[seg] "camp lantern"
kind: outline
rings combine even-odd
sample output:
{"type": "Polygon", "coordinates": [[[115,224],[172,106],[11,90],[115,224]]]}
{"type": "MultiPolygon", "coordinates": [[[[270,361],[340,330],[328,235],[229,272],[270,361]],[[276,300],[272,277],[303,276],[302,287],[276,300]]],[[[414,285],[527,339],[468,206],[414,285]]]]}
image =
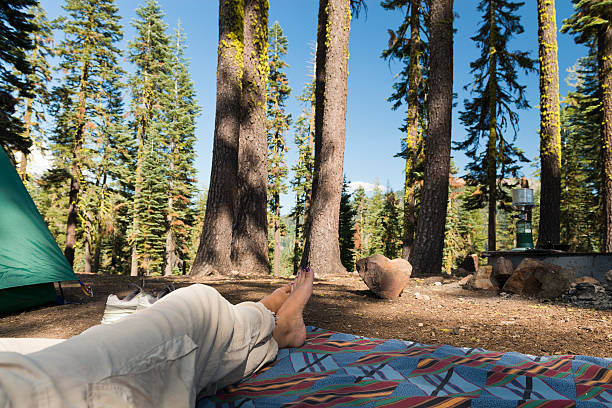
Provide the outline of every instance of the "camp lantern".
{"type": "Polygon", "coordinates": [[[534,205],[533,190],[529,188],[519,188],[512,190],[512,207],[520,213],[517,215],[518,220],[516,223],[516,246],[515,250],[522,250],[534,248],[532,233],[531,214],[531,210],[534,205]]]}

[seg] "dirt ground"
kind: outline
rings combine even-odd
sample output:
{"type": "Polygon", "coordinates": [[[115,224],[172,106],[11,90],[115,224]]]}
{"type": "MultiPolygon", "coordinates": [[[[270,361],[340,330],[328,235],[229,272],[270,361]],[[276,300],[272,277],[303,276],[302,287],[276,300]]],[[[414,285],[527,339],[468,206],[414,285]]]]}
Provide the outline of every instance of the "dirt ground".
{"type": "MultiPolygon", "coordinates": [[[[397,301],[376,299],[357,275],[316,279],[313,296],[305,312],[305,323],[320,327],[369,337],[406,339],[428,344],[447,344],[455,346],[478,347],[494,351],[514,351],[537,355],[572,354],[612,357],[612,311],[600,311],[556,303],[544,303],[515,296],[502,297],[495,293],[469,291],[461,288],[455,279],[436,284],[430,280],[411,279],[403,294],[397,301]]],[[[76,283],[62,284],[66,298],[74,304],[45,307],[0,318],[0,337],[41,337],[66,338],[75,335],[100,322],[108,294],[126,295],[131,289],[129,283],[138,283],[141,279],[123,276],[80,274],[81,279],[94,288],[94,298],[87,298],[76,283]]],[[[210,277],[204,282],[214,287],[233,303],[249,300],[255,301],[288,281],[283,279],[242,277],[222,278],[210,277]]],[[[172,282],[178,287],[194,283],[189,277],[164,278],[152,277],[146,279],[146,289],[155,292],[172,282]]]]}

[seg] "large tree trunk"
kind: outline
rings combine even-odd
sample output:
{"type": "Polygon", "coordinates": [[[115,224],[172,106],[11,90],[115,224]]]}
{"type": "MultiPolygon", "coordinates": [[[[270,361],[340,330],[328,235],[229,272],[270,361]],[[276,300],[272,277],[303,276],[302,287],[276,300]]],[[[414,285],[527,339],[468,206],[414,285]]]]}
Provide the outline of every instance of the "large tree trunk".
{"type": "Polygon", "coordinates": [[[419,85],[421,77],[421,73],[419,68],[420,52],[420,18],[419,1],[412,0],[410,4],[411,15],[410,18],[411,40],[409,71],[408,108],[407,123],[406,146],[405,180],[404,193],[403,231],[402,248],[402,258],[408,260],[409,258],[413,243],[416,224],[416,201],[415,194],[417,181],[414,176],[414,170],[417,164],[418,112],[418,103],[419,85]]]}
{"type": "Polygon", "coordinates": [[[238,161],[238,182],[236,210],[233,223],[231,257],[233,269],[256,274],[269,274],[270,270],[268,251],[267,193],[268,173],[268,151],[266,125],[266,86],[268,74],[268,0],[244,0],[244,67],[242,81],[241,114],[238,161]]]}
{"type": "MultiPolygon", "coordinates": [[[[604,218],[604,246],[603,248],[605,252],[612,252],[612,141],[612,32],[612,26],[609,24],[600,29],[598,36],[598,52],[600,87],[602,95],[603,115],[602,126],[601,130],[602,134],[602,140],[603,168],[604,175],[603,186],[604,218]]],[[[612,20],[612,12],[609,12],[607,16],[608,21],[612,20]]]]}
{"type": "Polygon", "coordinates": [[[340,259],[339,240],[339,213],[343,180],[343,169],[346,123],[346,108],[350,21],[351,17],[350,0],[320,0],[319,5],[316,66],[315,109],[315,157],[312,201],[305,228],[305,245],[301,263],[303,268],[309,265],[319,274],[334,273],[346,273],[340,259]]]}
{"type": "Polygon", "coordinates": [[[232,230],[236,192],[238,161],[238,150],[241,115],[240,103],[243,48],[243,13],[241,2],[219,1],[219,32],[216,111],[212,166],[204,220],[199,246],[191,271],[191,275],[219,273],[228,273],[231,269],[231,252],[232,230]]]}
{"type": "Polygon", "coordinates": [[[538,237],[538,246],[547,243],[560,243],[560,201],[561,189],[560,185],[561,169],[560,113],[559,98],[559,78],[558,71],[555,5],[554,0],[538,0],[538,23],[539,45],[540,75],[540,111],[541,115],[540,138],[541,182],[540,213],[546,216],[540,217],[538,237]]]}
{"type": "Polygon", "coordinates": [[[496,251],[496,220],[497,198],[497,107],[497,54],[495,48],[497,41],[497,30],[495,17],[496,9],[493,2],[490,3],[490,41],[489,45],[490,49],[489,74],[488,86],[489,120],[489,137],[487,147],[487,159],[486,180],[488,192],[488,251],[496,251]]]}
{"type": "Polygon", "coordinates": [[[428,112],[428,121],[429,125],[426,143],[424,182],[421,197],[421,203],[414,245],[411,252],[410,262],[413,266],[413,275],[437,275],[441,273],[445,225],[447,206],[450,165],[453,77],[453,0],[429,0],[430,14],[430,62],[428,112]]]}
{"type": "Polygon", "coordinates": [[[72,267],[74,263],[74,259],[76,240],[76,235],[78,203],[78,198],[80,191],[81,165],[81,150],[83,143],[85,120],[85,106],[86,98],[85,94],[87,85],[88,75],[88,66],[85,61],[82,68],[79,87],[79,102],[77,110],[77,125],[74,142],[73,153],[73,160],[71,170],[71,176],[69,196],[69,204],[67,221],[66,238],[64,254],[70,265],[72,267]]]}

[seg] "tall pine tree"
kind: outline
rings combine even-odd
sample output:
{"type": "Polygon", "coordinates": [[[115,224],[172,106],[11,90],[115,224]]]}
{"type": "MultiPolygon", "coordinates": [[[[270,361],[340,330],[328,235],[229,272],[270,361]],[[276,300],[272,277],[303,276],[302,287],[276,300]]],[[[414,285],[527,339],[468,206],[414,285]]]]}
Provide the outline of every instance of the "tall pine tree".
{"type": "Polygon", "coordinates": [[[11,150],[17,150],[27,153],[31,145],[31,141],[23,137],[23,123],[20,117],[15,115],[19,97],[32,97],[32,84],[27,80],[32,71],[30,61],[26,56],[26,52],[32,50],[34,46],[31,34],[37,30],[30,7],[37,5],[37,0],[16,0],[0,2],[0,61],[0,145],[12,158],[11,150]]]}
{"type": "Polygon", "coordinates": [[[59,47],[60,67],[65,74],[54,91],[56,98],[56,125],[53,137],[56,165],[63,166],[70,176],[69,202],[66,233],[65,255],[71,265],[74,263],[75,249],[77,238],[77,227],[80,209],[80,197],[85,195],[87,184],[85,170],[89,169],[95,154],[89,148],[103,125],[106,93],[105,88],[119,76],[118,59],[121,54],[115,44],[122,39],[122,32],[117,8],[112,0],[68,0],[64,8],[69,15],[60,24],[65,36],[59,47]]]}
{"type": "Polygon", "coordinates": [[[406,16],[396,31],[389,30],[390,37],[388,49],[384,50],[382,56],[387,59],[401,61],[406,66],[399,74],[399,81],[393,85],[394,91],[389,100],[393,102],[392,108],[397,109],[403,104],[407,104],[407,116],[402,131],[406,132],[405,138],[402,142],[403,149],[399,156],[405,159],[404,203],[402,249],[402,258],[408,259],[413,244],[416,225],[417,205],[417,190],[419,183],[422,179],[422,166],[423,134],[426,127],[426,108],[425,104],[426,84],[426,73],[424,68],[427,63],[427,56],[426,43],[420,38],[425,31],[423,3],[415,0],[387,0],[382,3],[383,8],[391,10],[406,8],[406,16]]]}
{"type": "MultiPolygon", "coordinates": [[[[24,128],[23,139],[29,143],[33,142],[42,149],[43,134],[40,126],[45,120],[45,112],[50,101],[49,84],[51,80],[51,68],[49,60],[55,53],[53,38],[53,24],[48,21],[44,10],[38,4],[29,10],[33,16],[32,22],[36,25],[36,30],[31,33],[34,48],[26,53],[32,72],[26,77],[32,89],[31,94],[22,99],[20,112],[22,112],[24,128]]],[[[27,162],[28,152],[22,150],[19,168],[19,173],[22,180],[26,180],[27,172],[27,162]]]]}
{"type": "Polygon", "coordinates": [[[302,257],[304,237],[304,225],[307,214],[309,199],[312,188],[313,167],[314,163],[314,156],[310,126],[310,116],[308,110],[305,109],[299,117],[295,125],[295,134],[294,141],[298,150],[298,159],[295,165],[291,168],[294,173],[294,178],[291,182],[292,188],[296,196],[296,203],[292,211],[291,215],[294,219],[295,225],[295,233],[293,257],[292,260],[294,273],[298,272],[300,262],[302,257]]]}
{"type": "MultiPolygon", "coordinates": [[[[163,99],[168,97],[170,60],[170,52],[169,39],[166,33],[167,26],[163,21],[164,14],[155,0],[149,0],[136,10],[137,18],[133,23],[136,30],[136,37],[129,44],[129,60],[136,66],[136,70],[130,81],[132,100],[131,112],[133,116],[132,128],[135,133],[138,146],[134,182],[134,197],[132,209],[132,222],[129,239],[132,247],[130,272],[132,276],[138,275],[140,269],[147,274],[150,265],[156,266],[162,264],[159,259],[150,260],[150,256],[162,256],[165,245],[155,240],[156,245],[162,245],[162,249],[155,247],[153,254],[143,254],[142,250],[148,249],[152,245],[145,241],[144,224],[150,224],[160,218],[159,214],[150,211],[163,211],[157,206],[151,207],[147,201],[156,193],[165,194],[158,191],[144,191],[144,187],[153,188],[154,186],[148,182],[144,171],[145,158],[150,160],[147,170],[158,176],[163,169],[151,169],[153,165],[162,166],[164,160],[160,160],[165,151],[162,133],[165,126],[165,120],[162,107],[163,99]],[[161,154],[159,158],[147,157],[156,154],[161,154]],[[150,212],[141,212],[142,208],[147,208],[150,212]],[[141,254],[149,259],[141,258],[141,254]]],[[[160,227],[165,231],[165,224],[160,227]]]]}
{"type": "Polygon", "coordinates": [[[280,238],[281,234],[280,195],[287,191],[286,179],[288,170],[285,160],[285,153],[287,149],[285,141],[285,135],[290,128],[291,120],[291,115],[285,112],[286,101],[291,92],[286,75],[283,71],[288,66],[283,60],[288,50],[288,42],[279,24],[275,22],[270,29],[268,53],[269,57],[269,70],[267,86],[267,131],[268,153],[268,205],[270,213],[269,223],[273,230],[274,265],[273,270],[274,276],[278,276],[280,272],[280,238]]]}
{"type": "Polygon", "coordinates": [[[480,208],[488,204],[488,250],[496,250],[496,218],[498,202],[504,203],[509,199],[505,181],[507,177],[517,177],[520,167],[517,162],[527,162],[525,156],[513,143],[517,133],[518,114],[511,108],[524,109],[529,106],[524,94],[525,86],[518,84],[517,67],[527,71],[533,70],[535,61],[530,58],[527,52],[508,50],[508,41],[515,35],[524,32],[517,11],[524,3],[513,2],[506,0],[481,0],[477,9],[482,12],[482,23],[473,39],[481,50],[480,57],[470,65],[475,80],[469,86],[475,96],[472,100],[464,101],[465,110],[460,113],[460,119],[467,129],[468,136],[466,140],[455,145],[457,149],[465,150],[466,154],[472,161],[467,165],[469,172],[466,178],[469,184],[480,186],[478,192],[467,201],[472,208],[480,208]],[[479,149],[481,139],[485,139],[487,143],[484,152],[479,149]],[[505,134],[509,124],[514,135],[510,138],[505,134]]]}
{"type": "Polygon", "coordinates": [[[596,51],[596,55],[600,93],[602,104],[601,141],[602,163],[602,188],[604,237],[602,250],[606,252],[612,252],[612,57],[612,0],[573,0],[575,12],[571,17],[565,21],[561,31],[575,33],[575,41],[580,44],[584,44],[596,51]]]}
{"type": "Polygon", "coordinates": [[[559,243],[560,235],[560,190],[561,156],[559,89],[559,79],[557,55],[557,31],[555,5],[554,0],[538,0],[538,25],[540,76],[540,151],[541,173],[541,189],[540,212],[547,215],[539,221],[538,240],[538,246],[546,242],[553,243],[559,243]]]}
{"type": "Polygon", "coordinates": [[[354,271],[355,267],[355,244],[354,240],[355,230],[355,219],[356,211],[352,205],[351,200],[351,193],[348,192],[348,183],[345,178],[343,182],[342,196],[341,196],[339,220],[339,242],[341,262],[347,271],[354,271]]]}
{"type": "Polygon", "coordinates": [[[171,45],[170,70],[170,85],[163,108],[165,115],[166,127],[164,131],[168,150],[168,161],[167,222],[164,275],[170,275],[185,268],[185,264],[189,259],[190,240],[195,219],[193,204],[194,195],[196,191],[196,171],[194,166],[195,154],[195,122],[200,110],[195,97],[195,89],[189,73],[189,66],[184,54],[186,38],[179,21],[171,45]]]}

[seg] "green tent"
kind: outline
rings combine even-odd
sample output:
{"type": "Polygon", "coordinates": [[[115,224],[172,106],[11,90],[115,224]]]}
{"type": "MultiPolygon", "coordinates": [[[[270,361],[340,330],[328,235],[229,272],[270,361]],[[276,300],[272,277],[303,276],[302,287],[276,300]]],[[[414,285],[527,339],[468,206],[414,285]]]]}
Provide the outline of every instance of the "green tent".
{"type": "Polygon", "coordinates": [[[0,315],[14,312],[44,304],[57,301],[54,282],[78,280],[57,244],[5,152],[0,147],[0,315]]]}

